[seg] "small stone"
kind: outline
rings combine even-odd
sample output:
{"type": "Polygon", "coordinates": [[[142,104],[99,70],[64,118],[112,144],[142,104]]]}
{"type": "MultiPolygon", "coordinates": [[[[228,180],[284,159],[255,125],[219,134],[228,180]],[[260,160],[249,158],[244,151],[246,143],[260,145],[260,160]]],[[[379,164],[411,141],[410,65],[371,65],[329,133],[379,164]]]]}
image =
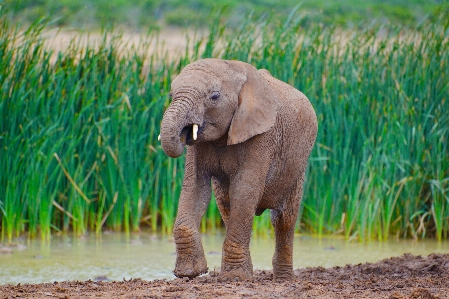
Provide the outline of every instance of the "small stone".
{"type": "Polygon", "coordinates": [[[94,281],[109,281],[109,280],[106,275],[101,275],[96,277],[95,276],[94,281]]]}

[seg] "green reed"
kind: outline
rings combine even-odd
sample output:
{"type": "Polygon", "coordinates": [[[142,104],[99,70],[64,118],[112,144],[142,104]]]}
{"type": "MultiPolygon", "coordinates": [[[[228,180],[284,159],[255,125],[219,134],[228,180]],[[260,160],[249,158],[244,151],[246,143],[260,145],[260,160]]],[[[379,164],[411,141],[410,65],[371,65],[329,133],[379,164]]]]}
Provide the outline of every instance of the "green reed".
{"type": "MultiPolygon", "coordinates": [[[[202,39],[190,41],[183,54],[168,56],[154,33],[144,37],[139,45],[129,46],[119,34],[105,33],[104,39],[95,45],[82,43],[78,38],[73,39],[68,49],[58,53],[45,49],[41,36],[46,24],[37,22],[24,32],[13,27],[3,18],[0,23],[0,217],[2,237],[9,240],[25,232],[31,237],[40,236],[47,240],[53,231],[72,231],[79,236],[89,231],[120,230],[130,233],[148,225],[154,231],[172,232],[178,202],[185,160],[166,158],[157,139],[163,112],[169,103],[168,96],[171,81],[187,63],[204,56],[247,61],[259,68],[266,68],[276,77],[296,87],[307,95],[315,108],[320,123],[316,145],[311,155],[297,231],[319,234],[341,234],[351,240],[386,239],[390,236],[421,238],[433,236],[440,240],[448,237],[449,223],[449,113],[449,52],[447,28],[434,24],[425,24],[418,29],[374,27],[359,31],[346,31],[320,26],[303,29],[292,13],[284,24],[248,20],[230,33],[218,23],[213,24],[209,35],[202,39]],[[154,43],[161,51],[153,55],[142,54],[154,43]]],[[[214,197],[201,224],[201,231],[214,230],[222,226],[214,197]]],[[[272,233],[269,211],[255,218],[253,228],[257,234],[272,233]]]]}
{"type": "Polygon", "coordinates": [[[260,29],[249,23],[242,27],[242,36],[249,36],[242,41],[230,35],[224,57],[246,60],[259,67],[267,68],[274,76],[295,86],[306,93],[314,106],[319,120],[319,133],[314,151],[311,156],[305,192],[303,222],[307,231],[321,233],[344,233],[347,238],[356,237],[360,239],[386,239],[392,232],[402,236],[423,237],[428,234],[446,238],[449,220],[447,179],[449,175],[449,153],[447,145],[449,124],[447,111],[449,95],[448,72],[449,53],[447,29],[434,25],[423,26],[420,31],[379,28],[350,33],[327,28],[318,28],[304,32],[293,24],[290,30],[280,30],[260,29]]]}

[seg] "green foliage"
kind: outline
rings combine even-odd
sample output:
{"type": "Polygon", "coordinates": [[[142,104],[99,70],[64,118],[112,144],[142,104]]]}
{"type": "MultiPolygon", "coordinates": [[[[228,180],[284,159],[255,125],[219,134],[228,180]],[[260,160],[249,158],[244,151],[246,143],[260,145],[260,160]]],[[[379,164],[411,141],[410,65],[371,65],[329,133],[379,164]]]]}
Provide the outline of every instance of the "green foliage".
{"type": "MultiPolygon", "coordinates": [[[[27,230],[33,237],[39,230],[43,238],[49,238],[50,227],[65,231],[72,229],[77,234],[84,234],[89,227],[99,232],[105,227],[116,230],[135,231],[139,229],[143,213],[159,217],[162,195],[167,201],[179,195],[180,180],[172,180],[173,171],[182,173],[183,165],[181,160],[167,160],[157,144],[158,127],[161,120],[163,108],[167,103],[167,92],[172,72],[166,65],[154,66],[159,57],[155,55],[147,60],[136,53],[143,53],[151,41],[143,41],[139,48],[135,48],[119,57],[117,50],[121,45],[116,36],[108,40],[107,35],[99,46],[81,48],[81,44],[74,39],[66,52],[57,54],[45,50],[39,37],[43,27],[38,23],[33,25],[24,34],[14,29],[3,19],[1,23],[0,44],[0,82],[1,88],[0,116],[0,162],[2,171],[0,177],[0,195],[2,228],[8,239],[27,230]],[[149,193],[155,189],[155,172],[163,177],[162,169],[168,171],[164,193],[149,193]],[[147,75],[145,67],[151,70],[147,75]]],[[[163,210],[166,218],[173,219],[175,212],[163,210]]],[[[161,224],[157,219],[152,225],[161,224]]]]}
{"type": "Polygon", "coordinates": [[[448,2],[433,0],[429,1],[409,0],[411,1],[395,0],[391,1],[379,0],[346,1],[338,0],[304,0],[299,2],[292,0],[282,0],[278,1],[270,0],[251,1],[223,0],[216,1],[204,0],[187,0],[183,1],[175,0],[59,0],[4,0],[4,5],[12,20],[28,23],[49,15],[56,19],[55,25],[89,29],[101,27],[123,26],[133,30],[147,31],[148,26],[163,25],[207,27],[213,20],[215,11],[227,7],[222,16],[227,25],[235,28],[251,11],[256,18],[272,14],[274,19],[284,21],[294,7],[299,4],[299,11],[303,18],[303,26],[312,26],[316,24],[337,25],[356,27],[374,22],[413,25],[446,11],[448,6],[448,2]]]}
{"type": "MultiPolygon", "coordinates": [[[[255,22],[249,18],[230,32],[216,21],[211,27],[211,33],[183,55],[173,58],[163,55],[143,56],[151,41],[157,42],[154,35],[144,38],[139,46],[126,50],[119,36],[107,33],[99,47],[85,46],[75,38],[68,50],[56,54],[44,49],[40,35],[45,26],[38,21],[24,33],[9,25],[4,17],[0,24],[0,191],[0,220],[3,237],[10,239],[24,232],[48,239],[51,231],[72,231],[81,235],[88,230],[100,233],[105,229],[138,231],[142,224],[167,232],[172,231],[182,180],[184,160],[167,158],[157,140],[162,113],[167,106],[169,87],[173,77],[189,62],[204,57],[238,59],[269,70],[274,76],[296,87],[307,95],[315,108],[319,123],[317,142],[311,156],[298,231],[320,234],[333,233],[360,240],[385,239],[392,235],[417,238],[433,236],[440,240],[448,237],[449,223],[449,117],[447,111],[449,96],[449,41],[447,27],[425,23],[416,30],[375,26],[362,30],[343,30],[328,26],[301,27],[302,20],[292,12],[283,22],[255,22]]],[[[221,225],[216,203],[212,200],[201,226],[202,230],[215,229],[221,225]]],[[[257,233],[270,232],[269,212],[256,218],[253,228],[257,233]]]]}

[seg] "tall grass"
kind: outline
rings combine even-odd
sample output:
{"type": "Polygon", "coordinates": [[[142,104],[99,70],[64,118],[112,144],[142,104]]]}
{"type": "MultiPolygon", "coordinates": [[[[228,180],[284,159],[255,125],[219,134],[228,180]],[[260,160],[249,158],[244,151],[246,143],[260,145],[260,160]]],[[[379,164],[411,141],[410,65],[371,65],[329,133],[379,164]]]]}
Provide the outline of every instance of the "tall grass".
{"type": "MultiPolygon", "coordinates": [[[[296,87],[307,95],[315,108],[319,122],[317,142],[310,159],[298,231],[320,234],[335,233],[350,239],[386,239],[390,236],[421,238],[431,236],[440,240],[448,237],[449,219],[449,102],[449,61],[448,28],[434,24],[423,25],[418,29],[372,27],[362,31],[346,31],[318,26],[304,30],[292,14],[283,25],[271,27],[269,22],[243,22],[236,30],[229,32],[215,22],[208,37],[197,42],[182,55],[171,57],[163,54],[145,55],[145,50],[158,39],[153,35],[142,39],[141,45],[126,48],[120,36],[108,34],[98,45],[84,45],[75,38],[67,50],[59,53],[46,50],[40,37],[45,25],[36,22],[25,32],[17,30],[2,19],[0,31],[0,215],[2,238],[10,239],[23,233],[48,239],[52,231],[73,231],[80,236],[87,231],[122,230],[128,233],[139,230],[143,225],[166,232],[172,231],[182,180],[184,160],[166,158],[157,140],[162,113],[167,106],[170,82],[188,62],[203,57],[238,59],[269,70],[274,76],[296,87]]],[[[201,226],[202,232],[222,225],[213,199],[201,226]]],[[[270,231],[269,212],[255,219],[254,228],[258,233],[270,231]]]]}
{"type": "Polygon", "coordinates": [[[0,106],[1,124],[1,173],[0,198],[2,230],[8,239],[27,231],[33,236],[40,232],[43,238],[49,238],[51,229],[66,231],[71,229],[78,235],[85,233],[88,228],[99,233],[104,228],[129,232],[139,230],[143,217],[149,215],[156,219],[151,219],[152,229],[156,230],[161,218],[169,230],[175,214],[175,208],[160,210],[165,206],[175,206],[173,199],[179,195],[180,175],[183,170],[182,160],[167,160],[157,143],[158,128],[167,99],[172,70],[169,65],[159,63],[157,56],[150,59],[137,55],[152,42],[149,38],[138,47],[119,54],[118,50],[124,46],[115,38],[106,36],[100,44],[83,46],[74,39],[67,51],[58,54],[45,50],[40,35],[45,26],[39,23],[33,24],[27,32],[17,31],[2,19],[0,36],[1,72],[1,102],[0,106]],[[160,193],[154,192],[156,183],[167,183],[160,193]]]}

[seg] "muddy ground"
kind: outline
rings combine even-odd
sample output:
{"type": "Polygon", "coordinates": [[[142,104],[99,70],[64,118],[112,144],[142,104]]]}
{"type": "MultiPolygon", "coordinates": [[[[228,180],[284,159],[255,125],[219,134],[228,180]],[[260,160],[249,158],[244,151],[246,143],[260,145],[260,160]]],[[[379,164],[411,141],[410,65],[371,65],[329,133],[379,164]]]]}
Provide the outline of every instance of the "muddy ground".
{"type": "Polygon", "coordinates": [[[407,254],[402,256],[383,260],[376,263],[367,263],[342,267],[324,268],[320,267],[297,269],[295,272],[297,277],[295,281],[280,283],[272,283],[272,271],[255,271],[254,282],[218,282],[217,273],[213,272],[192,280],[184,279],[146,281],[139,279],[133,279],[129,281],[107,282],[85,281],[59,282],[39,284],[8,285],[0,286],[0,298],[388,298],[392,299],[409,298],[417,299],[444,298],[449,298],[449,254],[433,254],[427,257],[415,256],[407,254]]]}

